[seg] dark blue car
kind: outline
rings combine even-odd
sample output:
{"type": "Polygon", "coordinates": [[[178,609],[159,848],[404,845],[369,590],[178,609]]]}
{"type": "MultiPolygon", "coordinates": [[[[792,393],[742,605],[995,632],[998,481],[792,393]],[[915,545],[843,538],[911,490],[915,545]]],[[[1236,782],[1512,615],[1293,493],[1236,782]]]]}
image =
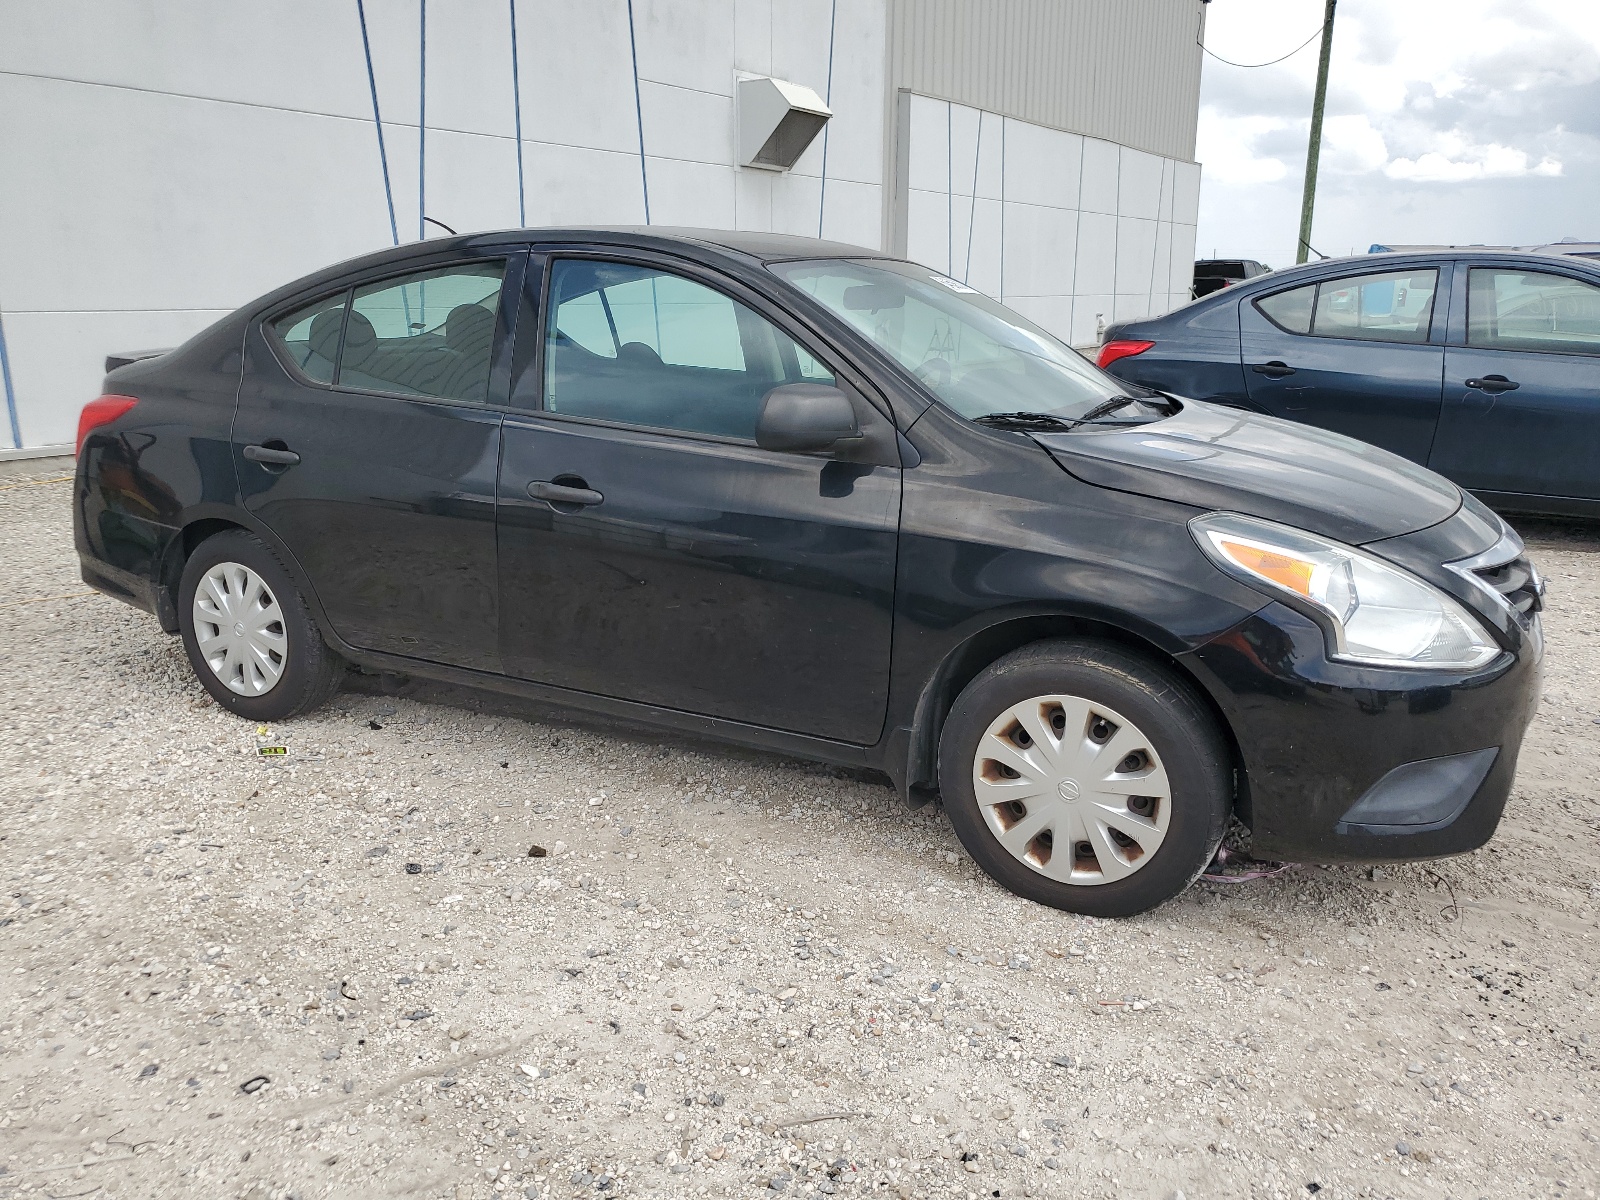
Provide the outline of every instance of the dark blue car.
{"type": "Polygon", "coordinates": [[[1160,391],[1239,407],[1337,431],[1427,465],[1501,510],[1600,517],[1600,266],[1569,257],[1486,251],[1448,251],[1326,260],[1252,279],[1157,318],[1117,324],[1108,329],[1098,363],[1116,376],[1160,391]]]}

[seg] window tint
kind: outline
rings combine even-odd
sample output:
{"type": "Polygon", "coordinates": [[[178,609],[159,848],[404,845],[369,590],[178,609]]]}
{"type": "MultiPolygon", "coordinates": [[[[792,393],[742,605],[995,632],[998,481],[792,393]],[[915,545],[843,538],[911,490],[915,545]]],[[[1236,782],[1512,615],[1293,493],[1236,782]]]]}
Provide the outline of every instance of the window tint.
{"type": "Polygon", "coordinates": [[[1256,303],[1256,307],[1273,322],[1288,332],[1299,334],[1309,334],[1316,289],[1316,284],[1303,287],[1261,298],[1256,303]]]}
{"type": "Polygon", "coordinates": [[[341,387],[478,402],[486,401],[498,302],[504,263],[498,261],[449,267],[389,280],[355,289],[336,378],[341,387]]]}
{"type": "Polygon", "coordinates": [[[1438,271],[1430,270],[1378,273],[1325,281],[1318,286],[1312,332],[1319,336],[1397,342],[1425,342],[1429,334],[1438,271]]]}
{"type": "Polygon", "coordinates": [[[300,371],[311,379],[325,383],[332,382],[348,292],[341,292],[333,296],[326,297],[277,319],[271,326],[272,331],[300,371]]]}
{"type": "Polygon", "coordinates": [[[773,387],[798,381],[833,383],[835,378],[800,346],[760,316],[722,294],[683,277],[633,265],[582,260],[557,260],[552,267],[550,316],[546,355],[546,408],[550,411],[645,426],[752,439],[764,397],[773,387]]]}
{"type": "Polygon", "coordinates": [[[1600,288],[1565,276],[1519,270],[1471,269],[1469,276],[1468,319],[1468,343],[1474,346],[1540,352],[1600,354],[1600,288]]]}

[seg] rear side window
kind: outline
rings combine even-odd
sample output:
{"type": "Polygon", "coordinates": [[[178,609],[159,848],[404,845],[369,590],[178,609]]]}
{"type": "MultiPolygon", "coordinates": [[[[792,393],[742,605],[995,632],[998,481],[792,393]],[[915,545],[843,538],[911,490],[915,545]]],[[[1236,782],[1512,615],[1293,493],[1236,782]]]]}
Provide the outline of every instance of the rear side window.
{"type": "Polygon", "coordinates": [[[272,332],[301,372],[312,380],[332,384],[348,292],[342,291],[332,296],[325,297],[277,319],[271,323],[272,332]]]}
{"type": "Polygon", "coordinates": [[[1319,283],[1312,332],[1320,336],[1394,342],[1425,342],[1429,335],[1437,274],[1435,270],[1379,273],[1327,281],[1319,283]]]}
{"type": "Polygon", "coordinates": [[[335,381],[341,387],[481,403],[486,400],[504,263],[498,260],[420,272],[355,289],[335,381]]]}
{"type": "Polygon", "coordinates": [[[1600,354],[1600,288],[1569,277],[1540,272],[1496,269],[1471,269],[1469,276],[1468,315],[1468,344],[1479,347],[1549,353],[1600,354]]]}
{"type": "Polygon", "coordinates": [[[1278,326],[1291,333],[1309,334],[1317,285],[1309,285],[1262,298],[1256,302],[1257,308],[1278,326]]]}
{"type": "Polygon", "coordinates": [[[1286,332],[1336,338],[1408,343],[1425,343],[1429,337],[1437,280],[1436,269],[1377,273],[1339,278],[1270,295],[1255,301],[1258,310],[1286,332]]]}

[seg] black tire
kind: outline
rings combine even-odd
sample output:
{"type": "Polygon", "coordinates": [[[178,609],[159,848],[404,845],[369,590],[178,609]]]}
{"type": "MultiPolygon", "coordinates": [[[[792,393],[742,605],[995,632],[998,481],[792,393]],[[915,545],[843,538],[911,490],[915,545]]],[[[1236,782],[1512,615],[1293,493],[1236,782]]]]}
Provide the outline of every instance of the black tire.
{"type": "Polygon", "coordinates": [[[184,646],[196,677],[218,703],[239,716],[256,721],[278,721],[298,716],[318,708],[337,692],[346,666],[324,640],[302,594],[274,551],[258,538],[244,530],[236,529],[218,533],[200,544],[186,562],[179,587],[178,612],[184,646]],[[275,684],[259,695],[245,696],[230,689],[204,659],[197,643],[194,612],[195,592],[208,571],[225,561],[241,564],[257,574],[276,600],[281,614],[286,647],[282,673],[275,684]]]}
{"type": "Polygon", "coordinates": [[[945,807],[959,839],[977,864],[994,880],[1020,896],[1070,912],[1103,917],[1122,917],[1144,912],[1183,892],[1209,864],[1224,834],[1230,807],[1231,763],[1227,745],[1208,709],[1179,675],[1138,654],[1105,642],[1062,639],[1031,644],[1001,658],[970,682],[954,703],[940,737],[940,789],[945,807]],[[981,813],[973,781],[975,755],[990,724],[1011,706],[1035,696],[1077,696],[1122,713],[1144,733],[1166,771],[1171,790],[1171,809],[1167,834],[1148,862],[1121,880],[1085,885],[1053,880],[1018,859],[1000,843],[981,813]]]}

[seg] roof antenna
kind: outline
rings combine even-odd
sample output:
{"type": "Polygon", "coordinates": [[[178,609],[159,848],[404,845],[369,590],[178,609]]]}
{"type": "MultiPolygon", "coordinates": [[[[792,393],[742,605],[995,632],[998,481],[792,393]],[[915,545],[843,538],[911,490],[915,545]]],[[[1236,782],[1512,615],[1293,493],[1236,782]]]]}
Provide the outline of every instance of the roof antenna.
{"type": "Polygon", "coordinates": [[[457,235],[457,231],[435,218],[424,216],[423,221],[437,226],[452,235],[457,235]]]}

